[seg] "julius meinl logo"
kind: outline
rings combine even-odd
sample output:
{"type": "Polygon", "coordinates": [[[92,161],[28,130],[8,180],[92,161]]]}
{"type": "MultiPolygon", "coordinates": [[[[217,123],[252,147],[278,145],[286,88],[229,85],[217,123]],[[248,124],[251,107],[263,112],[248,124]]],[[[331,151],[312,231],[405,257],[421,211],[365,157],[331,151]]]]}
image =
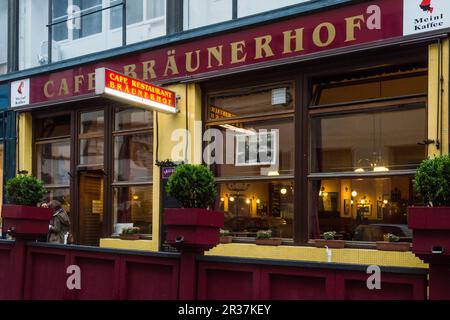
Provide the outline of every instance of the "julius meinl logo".
{"type": "Polygon", "coordinates": [[[419,5],[420,9],[424,12],[429,13],[429,15],[425,17],[423,16],[419,16],[414,19],[414,31],[424,32],[433,30],[441,28],[444,26],[444,12],[435,12],[439,10],[436,3],[432,4],[432,0],[419,0],[421,1],[419,5]],[[433,11],[435,13],[433,16],[433,11]]]}

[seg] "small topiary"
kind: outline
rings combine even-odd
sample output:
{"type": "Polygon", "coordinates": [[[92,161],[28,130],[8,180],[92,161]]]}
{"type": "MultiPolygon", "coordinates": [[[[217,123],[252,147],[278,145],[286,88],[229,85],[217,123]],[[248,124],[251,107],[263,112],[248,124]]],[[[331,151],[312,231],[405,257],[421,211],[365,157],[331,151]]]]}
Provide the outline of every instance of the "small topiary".
{"type": "Polygon", "coordinates": [[[384,234],[384,241],[387,242],[398,242],[400,241],[400,237],[390,233],[386,234],[384,234]]]}
{"type": "Polygon", "coordinates": [[[450,155],[444,155],[423,161],[416,172],[414,184],[415,190],[422,196],[424,203],[432,207],[450,206],[450,155]]]}
{"type": "Polygon", "coordinates": [[[124,228],[122,231],[122,235],[126,235],[139,234],[140,230],[140,228],[138,227],[130,227],[128,228],[124,228]]]}
{"type": "Polygon", "coordinates": [[[166,188],[168,195],[178,200],[183,208],[196,208],[207,209],[214,201],[217,193],[215,179],[211,171],[206,166],[200,165],[182,164],[177,166],[177,167],[169,179],[166,188]]]}
{"type": "Polygon", "coordinates": [[[16,205],[35,206],[42,201],[44,197],[48,192],[43,185],[43,181],[34,177],[30,175],[20,174],[15,177],[8,180],[6,184],[6,190],[9,203],[16,205]]]}
{"type": "Polygon", "coordinates": [[[272,231],[270,230],[261,230],[257,232],[256,237],[258,239],[268,239],[272,238],[272,231]]]}
{"type": "Polygon", "coordinates": [[[325,240],[334,240],[336,235],[336,232],[334,231],[330,231],[328,232],[324,232],[323,236],[325,240]]]}

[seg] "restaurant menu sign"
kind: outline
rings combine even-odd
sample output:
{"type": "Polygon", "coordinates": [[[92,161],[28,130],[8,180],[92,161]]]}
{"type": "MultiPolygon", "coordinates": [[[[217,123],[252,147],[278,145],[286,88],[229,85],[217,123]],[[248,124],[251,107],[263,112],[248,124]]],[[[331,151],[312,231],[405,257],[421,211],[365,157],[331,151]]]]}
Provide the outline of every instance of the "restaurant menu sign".
{"type": "Polygon", "coordinates": [[[31,79],[31,89],[30,104],[44,105],[48,102],[71,99],[95,94],[96,69],[103,68],[117,71],[129,77],[150,83],[173,82],[189,79],[197,75],[207,76],[217,74],[224,71],[234,71],[251,66],[262,66],[293,59],[301,60],[319,53],[400,38],[407,35],[436,30],[449,26],[450,0],[376,0],[341,7],[307,15],[299,16],[270,24],[239,29],[238,31],[215,35],[188,42],[130,54],[76,67],[72,69],[36,76],[31,79]]]}
{"type": "Polygon", "coordinates": [[[139,107],[151,110],[169,113],[177,113],[178,111],[176,107],[176,94],[172,91],[156,86],[105,68],[100,68],[95,70],[95,94],[104,96],[139,107]]]}

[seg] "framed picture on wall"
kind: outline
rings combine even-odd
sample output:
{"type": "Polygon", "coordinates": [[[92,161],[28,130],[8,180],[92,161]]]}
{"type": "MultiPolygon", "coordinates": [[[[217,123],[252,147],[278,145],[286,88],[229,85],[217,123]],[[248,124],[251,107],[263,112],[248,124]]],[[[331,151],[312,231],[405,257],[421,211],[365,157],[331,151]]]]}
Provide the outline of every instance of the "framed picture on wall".
{"type": "Polygon", "coordinates": [[[242,133],[237,135],[236,137],[235,166],[250,166],[277,165],[277,157],[279,148],[278,143],[278,130],[261,130],[258,132],[242,133]]]}
{"type": "Polygon", "coordinates": [[[371,205],[363,204],[358,204],[357,211],[358,216],[367,218],[371,217],[372,211],[372,207],[371,205]]]}
{"type": "Polygon", "coordinates": [[[384,205],[382,200],[377,200],[377,218],[378,220],[382,220],[383,218],[383,212],[384,208],[383,207],[384,205]]]}
{"type": "Polygon", "coordinates": [[[351,218],[351,199],[344,199],[344,207],[343,214],[342,216],[346,218],[351,218]]]}
{"type": "Polygon", "coordinates": [[[338,211],[339,197],[339,193],[335,192],[329,192],[319,196],[319,211],[328,212],[336,212],[338,211]]]}

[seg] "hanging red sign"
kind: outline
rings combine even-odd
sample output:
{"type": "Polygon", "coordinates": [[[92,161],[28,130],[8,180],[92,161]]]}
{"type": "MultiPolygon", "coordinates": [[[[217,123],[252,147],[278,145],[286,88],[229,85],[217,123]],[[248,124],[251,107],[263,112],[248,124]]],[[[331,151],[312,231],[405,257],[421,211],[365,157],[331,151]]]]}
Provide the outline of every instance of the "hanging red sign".
{"type": "Polygon", "coordinates": [[[98,95],[106,96],[135,106],[166,113],[176,113],[179,111],[176,107],[176,96],[175,92],[162,88],[140,80],[130,77],[109,69],[103,68],[99,68],[95,70],[95,93],[98,95]]]}

